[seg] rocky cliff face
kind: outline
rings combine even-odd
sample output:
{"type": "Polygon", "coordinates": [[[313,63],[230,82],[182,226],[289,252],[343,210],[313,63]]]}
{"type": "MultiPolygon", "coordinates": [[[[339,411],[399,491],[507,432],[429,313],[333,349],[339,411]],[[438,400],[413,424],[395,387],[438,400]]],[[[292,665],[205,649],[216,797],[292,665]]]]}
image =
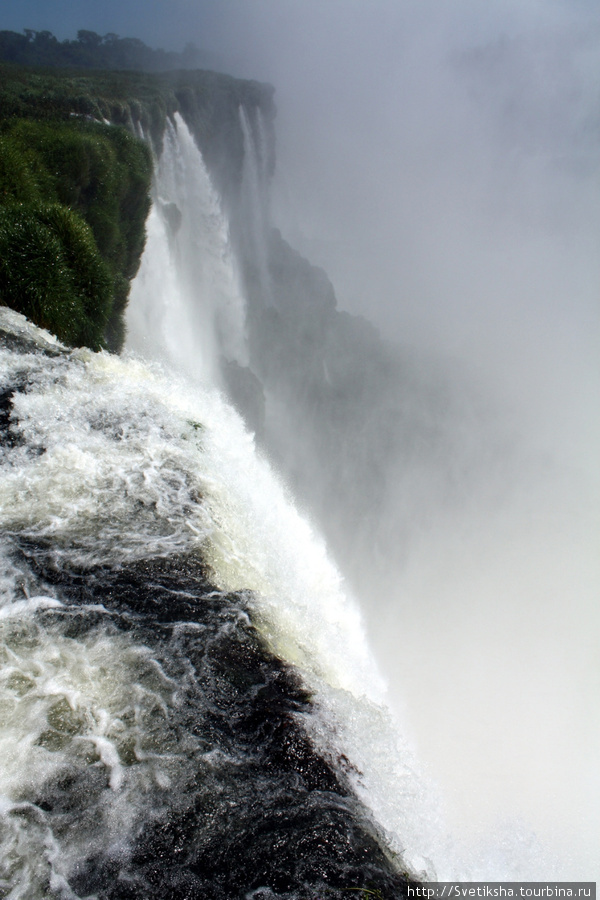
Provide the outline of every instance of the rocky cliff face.
{"type": "Polygon", "coordinates": [[[388,561],[402,558],[415,523],[425,527],[435,508],[455,503],[467,470],[470,478],[483,478],[490,456],[499,453],[497,446],[473,447],[472,458],[461,444],[462,427],[476,412],[471,391],[464,383],[457,392],[453,374],[432,360],[419,362],[410,352],[386,342],[368,321],[339,309],[334,288],[326,273],[295,252],[269,219],[269,181],[275,165],[272,96],[259,86],[249,86],[245,95],[246,119],[229,112],[213,119],[216,129],[205,146],[198,126],[195,131],[216,184],[221,188],[224,164],[233,174],[222,193],[229,212],[232,235],[244,281],[249,349],[249,366],[226,365],[224,375],[232,399],[311,517],[318,522],[343,570],[362,594],[368,597],[375,576],[380,586],[397,571],[388,561]],[[222,146],[227,163],[219,165],[210,147],[222,146]],[[416,484],[425,477],[432,488],[427,498],[416,484]]]}

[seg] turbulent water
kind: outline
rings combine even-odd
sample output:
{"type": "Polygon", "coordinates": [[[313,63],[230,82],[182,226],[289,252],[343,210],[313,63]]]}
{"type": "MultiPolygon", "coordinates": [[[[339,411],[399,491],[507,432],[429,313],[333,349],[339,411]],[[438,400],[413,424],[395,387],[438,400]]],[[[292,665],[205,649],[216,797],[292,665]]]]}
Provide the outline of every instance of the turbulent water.
{"type": "Polygon", "coordinates": [[[225,217],[190,134],[181,119],[169,128],[158,170],[148,244],[129,313],[130,345],[170,368],[136,358],[69,350],[10,310],[0,309],[0,509],[2,580],[0,616],[0,897],[40,898],[316,898],[364,888],[388,898],[406,893],[406,871],[420,871],[431,828],[425,824],[422,789],[386,709],[381,680],[366,646],[360,617],[323,545],[254,447],[253,437],[218,391],[220,357],[244,363],[244,309],[225,217]]]}
{"type": "MultiPolygon", "coordinates": [[[[128,308],[128,347],[122,356],[67,349],[12,311],[0,309],[0,897],[10,900],[204,900],[353,897],[361,888],[385,900],[405,895],[409,879],[542,876],[539,867],[519,869],[519,834],[479,862],[462,864],[445,831],[434,790],[423,780],[400,727],[388,711],[386,690],[369,649],[359,609],[319,537],[255,445],[255,438],[226,399],[227,366],[248,373],[247,308],[229,223],[199,150],[179,115],[168,126],[155,177],[146,249],[128,308]]],[[[266,306],[271,302],[264,187],[268,177],[264,128],[256,110],[239,109],[243,150],[237,247],[266,306]]],[[[546,857],[543,877],[555,877],[546,857]]]]}
{"type": "Polygon", "coordinates": [[[356,716],[385,718],[377,703],[378,681],[364,648],[356,612],[342,592],[324,552],[255,451],[237,416],[215,395],[134,362],[78,350],[68,354],[14,314],[2,310],[3,453],[0,498],[4,563],[0,617],[2,749],[0,887],[4,897],[317,897],[322,890],[371,885],[390,897],[403,892],[402,865],[358,797],[362,777],[334,733],[330,707],[336,694],[355,697],[356,716]]]}

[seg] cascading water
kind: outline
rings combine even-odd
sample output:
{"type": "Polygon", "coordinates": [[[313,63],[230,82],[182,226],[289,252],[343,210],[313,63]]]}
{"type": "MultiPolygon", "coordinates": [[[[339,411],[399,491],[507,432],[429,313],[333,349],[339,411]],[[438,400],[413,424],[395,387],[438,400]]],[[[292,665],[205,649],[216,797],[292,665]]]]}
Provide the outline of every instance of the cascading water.
{"type": "Polygon", "coordinates": [[[0,502],[5,566],[0,626],[3,663],[0,702],[3,747],[0,880],[5,896],[13,898],[143,897],[317,897],[324,890],[371,884],[391,897],[403,892],[405,881],[356,792],[361,778],[349,761],[352,725],[337,739],[327,705],[355,695],[354,714],[365,728],[374,717],[385,726],[385,712],[374,702],[380,687],[364,645],[356,610],[345,597],[325,553],[254,449],[238,417],[215,393],[132,361],[81,350],[69,354],[10,312],[2,315],[3,430],[5,434],[0,502]]]}
{"type": "MultiPolygon", "coordinates": [[[[255,451],[249,435],[224,428],[213,431],[219,447],[211,457],[214,465],[214,501],[219,529],[213,532],[205,553],[221,586],[231,590],[250,589],[260,598],[253,615],[274,652],[298,667],[318,699],[314,716],[306,725],[316,746],[328,757],[332,744],[357,767],[361,776],[351,775],[354,789],[386,830],[389,844],[412,870],[432,877],[465,878],[552,877],[557,871],[553,857],[528,833],[521,835],[517,826],[512,826],[506,852],[491,844],[486,850],[461,848],[446,834],[438,794],[421,774],[403,732],[387,711],[385,690],[365,640],[365,630],[355,603],[349,597],[319,538],[315,535],[255,451]]],[[[136,303],[153,308],[168,291],[169,272],[177,266],[177,235],[167,238],[168,230],[156,244],[149,245],[135,289],[131,311],[135,317],[136,303]],[[147,278],[148,267],[163,253],[171,260],[162,269],[167,282],[163,285],[157,273],[147,278]]],[[[253,185],[253,191],[244,195],[244,214],[247,220],[250,210],[264,209],[265,181],[255,178],[259,159],[264,159],[265,151],[259,154],[246,112],[240,113],[247,156],[243,169],[243,192],[253,185]]],[[[267,220],[261,217],[245,222],[259,245],[265,239],[267,220]]],[[[170,201],[169,184],[158,169],[157,195],[170,201]]],[[[131,318],[130,335],[136,347],[142,345],[131,318]]],[[[191,165],[202,164],[198,154],[187,157],[191,165]]],[[[153,339],[168,341],[168,325],[163,339],[158,331],[153,339]]],[[[188,132],[178,122],[177,134],[188,132]]],[[[159,346],[156,358],[165,358],[159,346]]],[[[230,409],[231,423],[238,421],[230,409]]],[[[199,294],[192,302],[203,302],[199,294]]]]}
{"type": "Polygon", "coordinates": [[[0,496],[3,572],[0,616],[2,764],[0,791],[0,887],[5,898],[34,900],[89,898],[312,898],[365,886],[389,898],[406,893],[406,868],[420,868],[425,827],[419,815],[419,786],[384,707],[381,681],[365,644],[360,617],[321,543],[254,448],[252,437],[211,383],[220,353],[243,355],[243,311],[223,215],[182,120],[167,135],[159,167],[147,248],[130,307],[130,343],[185,373],[188,380],[139,360],[67,349],[8,309],[0,310],[0,429],[2,433],[0,496]],[[399,790],[393,802],[372,758],[379,756],[399,790]],[[178,191],[187,182],[200,212],[178,191]],[[206,260],[193,252],[206,239],[206,260]],[[188,336],[200,325],[200,345],[188,336]]]}
{"type": "Polygon", "coordinates": [[[261,296],[262,303],[266,305],[272,302],[272,296],[268,260],[268,233],[270,228],[268,204],[268,187],[269,177],[267,159],[267,144],[263,120],[259,108],[255,113],[255,128],[254,130],[247,110],[240,105],[239,116],[243,136],[244,154],[240,203],[243,226],[241,238],[242,253],[248,263],[252,261],[255,272],[256,287],[261,296]]]}
{"type": "MultiPolygon", "coordinates": [[[[254,450],[253,441],[228,405],[219,404],[220,415],[229,426],[214,429],[214,450],[205,445],[214,466],[212,484],[215,519],[219,524],[204,551],[220,585],[230,590],[251,589],[261,599],[254,616],[273,651],[300,668],[312,689],[318,689],[319,713],[308,727],[316,744],[326,756],[333,726],[338,751],[351,759],[361,773],[354,786],[390,834],[390,844],[414,870],[427,870],[427,860],[436,857],[437,868],[446,866],[437,808],[417,773],[412,752],[403,743],[385,705],[385,688],[366,644],[365,632],[356,603],[350,598],[319,537],[296,510],[289,495],[254,450]]],[[[179,236],[164,220],[162,228],[151,231],[128,311],[129,347],[150,350],[158,360],[166,359],[180,367],[187,353],[168,350],[176,345],[173,322],[166,318],[154,333],[152,346],[138,330],[144,310],[160,308],[171,288],[172,274],[180,263],[179,236]]],[[[245,110],[240,111],[246,151],[252,160],[243,166],[243,191],[254,185],[249,209],[263,208],[264,178],[255,181],[259,158],[265,160],[267,150],[257,153],[245,110]]],[[[174,201],[168,167],[158,166],[155,192],[164,205],[174,201]]],[[[180,118],[166,152],[182,160],[185,155],[176,147],[179,134],[186,143],[192,137],[180,118]]],[[[199,151],[186,157],[188,165],[205,169],[199,151]]],[[[262,217],[257,226],[259,244],[265,239],[267,223],[262,217]]],[[[202,304],[202,290],[187,296],[187,303],[202,304]]],[[[234,281],[234,259],[226,256],[231,269],[225,281],[234,281]]],[[[180,169],[182,180],[195,180],[195,173],[180,169]]],[[[179,194],[183,217],[187,214],[184,194],[179,194]]],[[[214,331],[211,345],[219,346],[219,333],[214,331]]],[[[210,419],[205,411],[200,418],[204,428],[210,419]]],[[[201,389],[207,397],[211,392],[205,380],[201,389]]],[[[194,375],[193,366],[183,363],[186,373],[194,375]]]]}
{"type": "Polygon", "coordinates": [[[230,243],[228,225],[200,153],[183,119],[176,112],[173,123],[169,122],[164,138],[164,148],[157,162],[154,202],[147,226],[147,248],[142,269],[133,285],[128,311],[129,345],[149,357],[159,357],[179,370],[206,381],[218,381],[219,363],[221,356],[244,365],[247,360],[245,329],[245,306],[236,271],[230,243]]]}
{"type": "Polygon", "coordinates": [[[246,364],[245,312],[224,213],[185,122],[178,115],[167,131],[157,172],[147,246],[128,310],[129,354],[122,358],[80,350],[69,352],[7,309],[0,315],[0,388],[2,570],[0,715],[3,764],[0,788],[0,890],[9,899],[212,898],[313,899],[364,888],[390,899],[406,893],[405,871],[436,877],[506,877],[506,870],[462,869],[446,842],[434,796],[415,771],[414,761],[386,707],[384,686],[369,652],[359,612],[319,539],[260,455],[239,417],[218,392],[220,357],[246,364]]]}

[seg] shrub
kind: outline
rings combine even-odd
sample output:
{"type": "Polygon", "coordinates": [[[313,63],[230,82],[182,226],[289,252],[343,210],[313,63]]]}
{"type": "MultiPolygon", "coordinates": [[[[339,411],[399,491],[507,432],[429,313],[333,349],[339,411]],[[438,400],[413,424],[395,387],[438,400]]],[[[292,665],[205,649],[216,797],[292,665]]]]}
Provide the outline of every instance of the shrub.
{"type": "Polygon", "coordinates": [[[97,350],[104,346],[104,333],[112,308],[112,278],[109,270],[99,254],[90,228],[76,213],[58,204],[29,203],[0,206],[0,302],[26,315],[39,325],[51,331],[62,341],[71,345],[85,345],[97,350]]]}
{"type": "Polygon", "coordinates": [[[137,271],[145,239],[145,223],[150,203],[151,156],[146,146],[121,128],[75,118],[67,121],[40,121],[33,119],[15,119],[5,124],[0,139],[0,204],[4,204],[0,250],[2,254],[0,300],[29,315],[38,324],[53,331],[68,344],[86,344],[96,349],[105,343],[112,349],[120,349],[124,338],[123,317],[131,279],[137,271]],[[44,259],[50,267],[46,291],[38,272],[44,259]],[[64,290],[64,311],[58,312],[60,290],[64,290]]]}

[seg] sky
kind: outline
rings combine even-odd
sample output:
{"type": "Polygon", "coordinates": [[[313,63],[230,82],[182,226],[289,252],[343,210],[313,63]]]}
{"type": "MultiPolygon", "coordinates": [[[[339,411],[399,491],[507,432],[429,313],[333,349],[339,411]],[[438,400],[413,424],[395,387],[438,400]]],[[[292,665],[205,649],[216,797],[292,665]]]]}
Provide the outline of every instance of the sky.
{"type": "MultiPolygon", "coordinates": [[[[330,274],[341,307],[371,318],[386,337],[462,362],[476,380],[505,397],[530,444],[583,473],[597,487],[600,431],[600,4],[594,0],[136,0],[2,0],[0,29],[48,29],[61,39],[74,38],[79,28],[140,38],[151,46],[181,51],[188,40],[210,53],[219,68],[272,83],[276,86],[278,159],[272,198],[273,217],[291,243],[330,274]]],[[[401,578],[407,601],[425,611],[404,623],[410,646],[419,647],[419,628],[428,627],[427,651],[443,660],[452,679],[409,687],[409,697],[423,712],[415,727],[433,773],[463,797],[490,777],[478,769],[510,759],[508,781],[498,781],[497,793],[512,791],[532,807],[553,803],[569,829],[580,815],[591,824],[591,804],[597,809],[590,847],[600,835],[597,763],[600,727],[590,712],[592,634],[588,605],[598,599],[598,542],[580,509],[557,515],[558,493],[550,491],[535,513],[546,520],[530,541],[515,542],[533,520],[529,509],[486,531],[481,522],[443,523],[416,552],[401,578]],[[498,726],[484,738],[476,724],[490,716],[489,704],[466,683],[467,671],[446,648],[452,633],[465,653],[491,639],[493,651],[479,669],[494,700],[498,726]],[[458,720],[462,734],[453,759],[438,755],[440,723],[450,726],[458,720]],[[524,662],[531,633],[541,635],[536,652],[548,651],[535,681],[524,662]],[[506,614],[478,621],[475,592],[488,591],[487,605],[506,608],[506,614]],[[580,775],[563,776],[577,741],[594,750],[579,757],[580,775]],[[576,581],[583,588],[566,616],[558,593],[576,581]],[[444,561],[462,574],[450,587],[437,579],[444,561]],[[553,598],[550,611],[521,601],[535,592],[553,598]],[[520,723],[511,749],[503,743],[516,706],[520,723]],[[518,646],[522,655],[507,665],[501,649],[518,646]],[[440,617],[436,599],[444,589],[449,613],[440,617]],[[514,640],[515,623],[529,618],[528,626],[514,640]],[[550,559],[562,560],[567,546],[571,561],[560,569],[550,559]],[[524,767],[526,746],[540,749],[524,767]],[[458,635],[451,613],[464,618],[458,635]],[[565,662],[564,678],[558,678],[557,659],[565,662]],[[446,697],[450,684],[463,694],[446,697]]],[[[417,657],[395,673],[409,683],[413,672],[424,673],[417,657]]],[[[472,792],[463,816],[487,813],[472,792]]],[[[381,650],[399,656],[382,634],[378,638],[381,650]]]]}

